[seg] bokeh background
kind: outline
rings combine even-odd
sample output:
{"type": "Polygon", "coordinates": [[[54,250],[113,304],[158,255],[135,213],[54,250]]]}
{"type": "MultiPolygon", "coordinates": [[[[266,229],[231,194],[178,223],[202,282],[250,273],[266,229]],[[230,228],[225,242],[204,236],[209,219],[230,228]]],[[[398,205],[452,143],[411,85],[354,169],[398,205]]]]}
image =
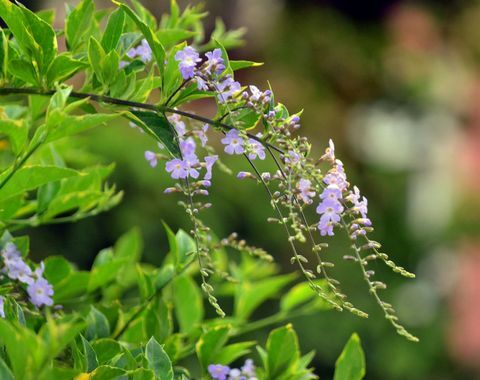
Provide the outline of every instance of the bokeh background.
{"type": "MultiPolygon", "coordinates": [[[[315,348],[317,353],[314,364],[323,379],[331,376],[335,360],[352,331],[359,332],[366,354],[368,379],[480,379],[480,1],[407,1],[210,0],[204,4],[208,11],[207,30],[212,30],[216,17],[221,17],[229,28],[246,27],[245,46],[232,51],[232,57],[265,62],[261,68],[239,73],[238,78],[243,84],[253,83],[264,89],[270,81],[278,99],[294,112],[304,108],[301,133],[309,137],[319,156],[331,136],[352,180],[369,199],[370,213],[376,227],[375,236],[397,263],[418,274],[415,281],[398,278],[380,265],[374,269],[389,286],[386,296],[397,308],[400,317],[421,340],[418,344],[409,343],[396,335],[378,311],[354,265],[339,261],[337,272],[352,300],[372,314],[368,321],[344,313],[326,312],[293,320],[304,352],[315,348]]],[[[145,260],[159,264],[168,248],[161,221],[166,221],[173,229],[188,228],[188,222],[173,197],[164,195],[163,190],[170,182],[162,169],[151,169],[143,158],[143,150],[156,148],[154,143],[123,122],[96,130],[76,142],[92,152],[85,160],[117,164],[112,180],[126,193],[123,204],[101,216],[74,224],[32,230],[32,248],[38,257],[61,253],[82,267],[88,267],[97,251],[111,244],[121,234],[135,225],[141,228],[145,241],[145,260]]],[[[218,173],[211,194],[213,206],[206,217],[219,237],[235,231],[252,243],[262,246],[275,256],[285,272],[293,270],[289,263],[290,252],[278,226],[265,223],[271,211],[263,189],[252,184],[239,184],[234,177],[218,173]]],[[[62,21],[63,1],[23,1],[33,9],[57,8],[57,19],[62,21]]],[[[340,238],[333,241],[329,253],[334,261],[347,252],[348,243],[340,238]]],[[[168,1],[145,0],[144,4],[158,17],[167,9],[168,1]]],[[[193,107],[196,112],[209,115],[214,111],[209,104],[201,103],[193,107]]],[[[242,161],[233,159],[229,163],[239,170],[246,166],[242,161]]],[[[261,341],[267,332],[260,332],[254,337],[261,341]]],[[[98,6],[109,6],[108,2],[96,1],[98,6]]]]}

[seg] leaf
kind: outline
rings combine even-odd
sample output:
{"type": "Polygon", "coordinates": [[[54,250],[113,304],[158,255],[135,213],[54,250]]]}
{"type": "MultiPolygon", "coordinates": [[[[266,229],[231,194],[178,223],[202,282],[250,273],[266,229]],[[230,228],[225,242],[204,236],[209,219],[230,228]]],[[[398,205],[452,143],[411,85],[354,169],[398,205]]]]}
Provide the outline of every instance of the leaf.
{"type": "Polygon", "coordinates": [[[25,147],[26,142],[28,137],[28,129],[26,123],[26,119],[23,118],[18,120],[10,119],[6,118],[6,115],[1,111],[4,111],[0,109],[0,134],[6,135],[9,139],[12,146],[12,151],[16,154],[20,153],[25,147]]]}
{"type": "Polygon", "coordinates": [[[4,361],[0,356],[0,379],[5,380],[15,380],[13,374],[4,361]]]}
{"type": "Polygon", "coordinates": [[[193,37],[199,33],[191,31],[185,29],[175,28],[169,29],[171,28],[160,28],[156,33],[159,40],[166,50],[168,50],[179,42],[184,41],[193,37]]]}
{"type": "MultiPolygon", "coordinates": [[[[290,311],[298,306],[306,303],[316,298],[317,302],[318,308],[327,310],[332,308],[332,306],[318,296],[311,288],[308,282],[303,282],[298,284],[297,284],[289,290],[286,294],[282,296],[280,304],[280,309],[283,311],[290,311]]],[[[325,280],[316,280],[314,283],[325,288],[326,282],[325,280]]]]}
{"type": "Polygon", "coordinates": [[[119,354],[123,352],[122,344],[113,339],[106,338],[102,338],[91,342],[91,346],[95,352],[98,359],[98,363],[101,365],[109,363],[112,358],[119,354]]]}
{"type": "Polygon", "coordinates": [[[47,73],[47,83],[51,86],[58,82],[62,82],[68,79],[80,70],[85,68],[89,66],[88,63],[80,61],[73,58],[68,54],[63,54],[57,55],[49,67],[47,73]]]}
{"type": "Polygon", "coordinates": [[[263,65],[263,63],[261,62],[256,62],[244,60],[230,60],[230,66],[233,72],[241,69],[253,67],[258,67],[263,65]]]}
{"type": "Polygon", "coordinates": [[[266,346],[268,356],[267,369],[269,379],[276,379],[282,375],[290,372],[293,367],[294,367],[300,356],[297,336],[293,329],[291,324],[273,330],[269,335],[266,346]]]}
{"type": "Polygon", "coordinates": [[[256,308],[269,298],[275,296],[283,287],[294,279],[296,275],[290,274],[286,275],[278,276],[268,278],[254,282],[243,281],[237,285],[235,300],[234,315],[241,320],[246,320],[256,308]]]}
{"type": "Polygon", "coordinates": [[[154,371],[156,379],[165,380],[173,380],[173,371],[172,364],[170,359],[160,344],[152,337],[146,345],[145,354],[148,363],[148,367],[154,371]]]}
{"type": "Polygon", "coordinates": [[[248,341],[246,342],[242,342],[236,343],[226,346],[222,348],[220,353],[215,357],[215,362],[219,364],[227,365],[234,361],[240,357],[244,356],[250,353],[250,349],[255,343],[255,341],[248,341]]]}
{"type": "Polygon", "coordinates": [[[135,116],[131,119],[139,126],[158,141],[164,145],[174,157],[180,157],[180,152],[175,136],[172,125],[170,123],[163,115],[153,112],[143,111],[131,111],[131,114],[135,116]]]}
{"type": "Polygon", "coordinates": [[[89,380],[103,380],[118,379],[122,378],[119,376],[125,375],[126,371],[122,369],[107,365],[103,365],[97,368],[96,368],[94,372],[90,375],[89,380]]]}
{"type": "Polygon", "coordinates": [[[90,372],[97,368],[99,364],[97,356],[94,350],[88,341],[81,335],[80,336],[83,347],[85,362],[85,371],[90,372]]]}
{"type": "Polygon", "coordinates": [[[243,108],[243,109],[236,111],[230,113],[229,119],[234,126],[238,129],[245,130],[250,130],[256,127],[256,126],[262,117],[262,115],[258,113],[254,110],[249,108],[243,108]]]}
{"type": "Polygon", "coordinates": [[[8,69],[11,75],[23,81],[34,85],[38,84],[37,74],[34,67],[32,63],[24,60],[15,59],[9,62],[8,69]]]}
{"type": "Polygon", "coordinates": [[[214,363],[217,355],[221,353],[223,348],[228,340],[228,335],[230,331],[230,326],[224,325],[222,326],[216,326],[203,333],[199,340],[197,342],[195,347],[196,349],[197,355],[203,368],[206,369],[208,365],[214,363]]]}
{"type": "Polygon", "coordinates": [[[101,43],[103,47],[106,52],[116,49],[118,43],[123,32],[124,25],[125,21],[125,14],[122,9],[116,9],[109,17],[108,22],[106,27],[102,38],[101,43]]]}
{"type": "MultiPolygon", "coordinates": [[[[72,169],[63,168],[55,166],[33,166],[24,167],[16,171],[10,179],[0,190],[0,201],[36,188],[47,183],[57,181],[61,179],[81,175],[79,172],[72,169]]],[[[0,182],[9,174],[4,172],[0,177],[0,182]]]]}
{"type": "Polygon", "coordinates": [[[191,236],[180,228],[175,236],[178,249],[177,254],[178,254],[177,261],[180,267],[180,268],[188,262],[192,256],[196,251],[196,246],[195,242],[191,236]]]}
{"type": "Polygon", "coordinates": [[[65,33],[68,49],[71,51],[75,51],[80,45],[89,35],[94,18],[93,15],[95,6],[93,0],[82,0],[68,16],[65,23],[65,33]]]}
{"type": "Polygon", "coordinates": [[[99,42],[92,35],[89,40],[88,53],[88,58],[91,66],[99,81],[103,83],[106,83],[104,76],[104,72],[103,67],[105,60],[106,54],[103,48],[99,42]]]}
{"type": "Polygon", "coordinates": [[[203,320],[204,310],[202,296],[201,292],[197,284],[193,280],[193,279],[186,275],[182,275],[174,278],[172,285],[172,290],[174,305],[174,311],[180,327],[180,331],[188,334],[190,332],[203,320]]]}
{"type": "Polygon", "coordinates": [[[91,340],[97,339],[104,338],[108,337],[110,333],[110,328],[109,323],[107,319],[103,313],[102,313],[92,305],[90,305],[90,311],[86,319],[87,325],[86,329],[85,334],[86,339],[91,340]]]}
{"type": "Polygon", "coordinates": [[[336,362],[335,374],[334,375],[334,380],[359,380],[363,379],[366,373],[365,364],[365,359],[359,337],[355,332],[350,338],[336,362]]]}
{"type": "Polygon", "coordinates": [[[165,54],[165,50],[158,38],[152,31],[149,26],[146,25],[127,5],[114,0],[113,2],[123,9],[128,16],[135,22],[137,26],[140,30],[147,41],[151,49],[157,63],[160,73],[163,79],[164,66],[165,54]]]}

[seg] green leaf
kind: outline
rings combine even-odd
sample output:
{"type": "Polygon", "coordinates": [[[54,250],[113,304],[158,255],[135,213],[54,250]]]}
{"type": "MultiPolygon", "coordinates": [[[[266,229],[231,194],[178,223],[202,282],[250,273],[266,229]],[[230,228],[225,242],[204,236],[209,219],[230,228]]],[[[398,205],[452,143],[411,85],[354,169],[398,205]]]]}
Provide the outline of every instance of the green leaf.
{"type": "MultiPolygon", "coordinates": [[[[290,311],[298,306],[306,303],[314,299],[318,300],[317,304],[319,309],[323,309],[327,310],[332,308],[332,306],[318,296],[311,288],[308,282],[304,282],[297,284],[289,290],[286,294],[282,296],[280,306],[281,311],[290,311]]],[[[326,282],[325,280],[316,280],[314,283],[325,288],[326,282]]]]}
{"type": "Polygon", "coordinates": [[[243,108],[243,109],[236,111],[230,113],[229,120],[231,120],[232,125],[234,125],[236,129],[247,130],[254,129],[262,117],[262,115],[257,113],[255,110],[248,108],[243,108]]]}
{"type": "Polygon", "coordinates": [[[14,59],[9,63],[8,68],[9,73],[13,76],[23,81],[34,85],[38,84],[37,74],[33,65],[30,61],[14,59]]]}
{"type": "Polygon", "coordinates": [[[147,41],[151,49],[157,63],[160,73],[163,79],[165,55],[165,50],[158,38],[152,31],[149,26],[146,25],[127,5],[114,0],[112,1],[122,9],[123,9],[128,16],[135,22],[137,26],[140,30],[147,41]]]}
{"type": "Polygon", "coordinates": [[[4,361],[0,356],[0,379],[5,380],[15,380],[13,374],[4,361]]]}
{"type": "Polygon", "coordinates": [[[129,377],[133,380],[154,380],[155,378],[155,374],[152,370],[143,368],[138,368],[136,369],[128,372],[129,377]]]}
{"type": "Polygon", "coordinates": [[[23,118],[18,120],[10,119],[7,118],[2,109],[0,109],[0,134],[6,135],[9,139],[12,146],[12,151],[16,154],[22,151],[25,147],[28,136],[28,128],[26,124],[26,119],[23,118]]]}
{"type": "Polygon", "coordinates": [[[93,0],[82,0],[73,11],[71,11],[66,20],[65,27],[65,33],[67,45],[70,51],[75,51],[86,39],[90,34],[90,32],[94,19],[93,15],[95,6],[93,0]]]}
{"type": "Polygon", "coordinates": [[[93,36],[89,38],[88,54],[88,58],[91,66],[93,70],[100,82],[106,83],[104,76],[104,72],[103,68],[106,56],[106,54],[103,48],[99,42],[93,36]]]}
{"type": "Polygon", "coordinates": [[[250,349],[255,343],[255,341],[249,341],[243,342],[236,343],[226,346],[222,348],[220,353],[215,357],[215,362],[223,365],[227,365],[239,358],[246,355],[250,353],[250,349]]]}
{"type": "Polygon", "coordinates": [[[256,308],[262,304],[266,300],[276,295],[281,289],[296,277],[292,273],[287,275],[277,276],[254,282],[244,281],[237,285],[236,291],[234,312],[235,316],[242,320],[246,320],[256,308]]]}
{"type": "Polygon", "coordinates": [[[193,37],[199,33],[196,32],[178,28],[171,29],[167,28],[160,28],[156,33],[159,40],[166,50],[168,50],[179,42],[184,41],[193,37]]]}
{"type": "Polygon", "coordinates": [[[211,364],[215,362],[217,356],[221,353],[223,348],[228,340],[228,335],[230,331],[230,326],[225,325],[221,326],[216,326],[203,333],[199,340],[197,342],[195,347],[196,349],[197,355],[204,370],[211,364]]]}
{"type": "Polygon", "coordinates": [[[203,320],[204,310],[202,296],[200,289],[193,279],[186,275],[182,275],[175,278],[172,284],[172,290],[175,308],[174,309],[180,328],[180,331],[188,334],[190,332],[203,320]]]}
{"type": "Polygon", "coordinates": [[[300,356],[297,336],[293,329],[291,324],[273,330],[269,335],[266,346],[268,356],[267,369],[269,379],[276,379],[283,375],[289,373],[296,364],[300,356]]]}
{"type": "Polygon", "coordinates": [[[100,365],[106,364],[117,355],[123,352],[123,349],[121,344],[115,340],[107,338],[102,338],[91,342],[91,345],[96,354],[98,361],[100,365]]]}
{"type": "Polygon", "coordinates": [[[174,157],[180,157],[180,151],[175,136],[173,128],[169,121],[162,115],[154,112],[142,111],[130,111],[134,117],[130,119],[134,122],[149,134],[164,145],[174,157]]]}
{"type": "Polygon", "coordinates": [[[90,311],[86,319],[87,324],[87,328],[85,332],[86,339],[91,340],[97,339],[104,338],[108,337],[110,333],[110,328],[109,323],[107,319],[103,313],[102,313],[92,305],[90,305],[90,311]]]}
{"type": "Polygon", "coordinates": [[[360,380],[364,378],[366,373],[365,364],[365,359],[359,337],[355,332],[350,338],[336,362],[335,374],[334,375],[334,380],[360,380]]]}
{"type": "Polygon", "coordinates": [[[156,379],[165,380],[173,380],[173,371],[172,364],[170,359],[160,344],[152,337],[146,345],[145,354],[148,363],[148,367],[154,371],[156,379]]]}
{"type": "MultiPolygon", "coordinates": [[[[0,201],[16,195],[21,194],[27,191],[35,189],[44,184],[66,178],[81,175],[79,172],[72,169],[63,168],[54,166],[26,166],[16,171],[10,179],[0,190],[0,201]]],[[[4,172],[0,177],[0,182],[9,174],[4,172]]]]}
{"type": "Polygon", "coordinates": [[[196,251],[196,245],[194,239],[187,233],[180,228],[175,236],[176,244],[178,248],[177,255],[178,253],[177,261],[180,268],[188,262],[192,256],[196,251]]]}
{"type": "Polygon", "coordinates": [[[182,84],[183,78],[179,69],[178,68],[178,62],[174,59],[177,52],[185,47],[187,43],[183,43],[176,46],[168,53],[163,86],[162,97],[162,103],[165,103],[170,97],[182,84]]]}
{"type": "Polygon", "coordinates": [[[253,67],[258,67],[263,65],[263,63],[244,60],[230,60],[230,66],[233,72],[241,69],[253,67]]]}
{"type": "Polygon", "coordinates": [[[85,68],[89,66],[88,63],[77,60],[71,57],[70,54],[65,53],[57,56],[55,58],[48,69],[47,74],[47,82],[49,86],[51,86],[58,82],[62,82],[68,79],[80,70],[85,68]]]}
{"type": "Polygon", "coordinates": [[[108,22],[106,27],[102,38],[101,43],[103,47],[106,52],[116,49],[118,43],[123,32],[124,25],[125,21],[125,14],[122,9],[116,9],[109,17],[108,22]]]}
{"type": "Polygon", "coordinates": [[[84,353],[85,366],[84,369],[88,372],[90,372],[97,368],[99,364],[98,360],[97,355],[92,347],[88,341],[81,335],[80,335],[84,353]]]}
{"type": "Polygon", "coordinates": [[[89,380],[102,380],[119,379],[123,378],[120,376],[125,375],[126,371],[122,369],[107,365],[103,365],[97,368],[96,368],[89,378],[89,380]]]}

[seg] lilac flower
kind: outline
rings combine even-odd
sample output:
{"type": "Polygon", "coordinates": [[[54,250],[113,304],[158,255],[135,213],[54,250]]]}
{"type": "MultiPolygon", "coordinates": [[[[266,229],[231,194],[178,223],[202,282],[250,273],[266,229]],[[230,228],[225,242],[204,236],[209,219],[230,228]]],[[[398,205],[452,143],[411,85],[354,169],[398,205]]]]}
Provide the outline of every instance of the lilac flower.
{"type": "Polygon", "coordinates": [[[208,138],[206,134],[209,128],[209,124],[204,124],[201,130],[198,130],[194,131],[194,132],[200,140],[202,147],[206,147],[205,146],[208,141],[208,138]]]}
{"type": "Polygon", "coordinates": [[[208,366],[208,372],[209,372],[212,379],[221,380],[226,380],[228,375],[230,371],[230,369],[228,366],[224,366],[219,364],[212,364],[208,366]]]}
{"type": "Polygon", "coordinates": [[[243,149],[244,142],[243,138],[239,136],[239,132],[235,129],[231,129],[226,135],[226,137],[221,140],[222,144],[226,145],[224,151],[228,154],[232,155],[233,154],[243,154],[244,152],[244,147],[243,149]]]}
{"type": "Polygon", "coordinates": [[[186,132],[186,128],[185,123],[181,120],[181,116],[177,114],[173,114],[167,117],[169,121],[174,127],[179,137],[183,137],[186,132]]]}
{"type": "Polygon", "coordinates": [[[311,185],[311,181],[302,178],[297,184],[296,187],[298,191],[299,189],[299,195],[300,199],[302,199],[304,203],[309,204],[313,203],[311,197],[315,196],[315,192],[313,191],[312,190],[311,185]]]}
{"type": "Polygon", "coordinates": [[[30,276],[32,276],[32,271],[30,267],[19,257],[17,260],[11,263],[11,265],[7,266],[7,271],[8,276],[12,279],[16,279],[25,284],[30,284],[34,282],[34,279],[30,276]]]}
{"type": "Polygon", "coordinates": [[[196,76],[195,79],[196,84],[197,82],[197,86],[198,90],[206,91],[210,88],[209,87],[207,83],[204,79],[199,76],[196,76]]]}
{"type": "Polygon", "coordinates": [[[152,57],[152,51],[146,39],[142,39],[141,44],[137,46],[136,51],[136,55],[140,57],[141,60],[145,63],[151,61],[152,57]]]}
{"type": "Polygon", "coordinates": [[[156,167],[158,162],[158,160],[156,155],[154,152],[146,150],[144,154],[145,158],[149,163],[152,168],[156,167]]]}
{"type": "Polygon", "coordinates": [[[205,54],[207,58],[207,64],[206,71],[210,74],[214,73],[215,74],[220,74],[225,68],[224,61],[222,57],[222,54],[221,49],[216,48],[212,52],[208,52],[205,54]]]}
{"type": "Polygon", "coordinates": [[[52,297],[54,293],[52,285],[48,281],[42,277],[40,277],[35,281],[27,287],[27,292],[30,298],[30,300],[35,306],[40,307],[43,305],[49,306],[53,306],[53,301],[52,297]]]}
{"type": "Polygon", "coordinates": [[[179,64],[179,68],[184,79],[189,79],[194,77],[195,72],[196,64],[201,61],[198,53],[194,48],[190,46],[186,46],[183,50],[178,51],[175,55],[175,59],[179,64]]]}
{"type": "Polygon", "coordinates": [[[239,82],[235,81],[232,77],[233,76],[227,75],[223,81],[218,83],[217,86],[217,91],[219,92],[218,96],[217,96],[220,103],[224,103],[230,98],[234,96],[237,92],[241,90],[241,86],[239,82]]]}
{"type": "Polygon", "coordinates": [[[253,160],[257,158],[257,155],[260,160],[264,160],[266,156],[264,147],[261,143],[254,139],[250,138],[248,141],[250,149],[249,157],[252,161],[253,160]]]}
{"type": "Polygon", "coordinates": [[[326,148],[325,153],[321,158],[330,162],[334,162],[335,160],[335,148],[332,139],[329,139],[329,146],[330,147],[326,148]]]}
{"type": "Polygon", "coordinates": [[[119,63],[119,68],[122,69],[127,66],[128,62],[121,60],[119,63]]]}
{"type": "Polygon", "coordinates": [[[170,173],[171,173],[171,177],[174,179],[180,179],[178,178],[184,179],[187,177],[187,173],[186,166],[183,160],[176,158],[166,162],[166,171],[170,173]]]}
{"type": "Polygon", "coordinates": [[[0,317],[5,318],[4,305],[4,297],[2,296],[0,296],[0,317]]]}
{"type": "Polygon", "coordinates": [[[192,137],[190,137],[185,140],[180,141],[180,151],[181,151],[184,158],[185,159],[189,156],[196,156],[195,154],[196,146],[195,142],[192,137]]]}
{"type": "Polygon", "coordinates": [[[326,188],[324,190],[320,195],[321,200],[322,199],[328,199],[335,200],[342,199],[342,193],[340,189],[336,184],[332,183],[326,188]]]}
{"type": "Polygon", "coordinates": [[[126,54],[128,57],[132,59],[136,57],[137,53],[137,52],[136,48],[132,48],[128,50],[126,54]]]}
{"type": "Polygon", "coordinates": [[[284,156],[284,162],[293,166],[296,165],[300,162],[300,155],[294,151],[293,150],[289,150],[287,156],[284,156]]]}
{"type": "Polygon", "coordinates": [[[269,102],[270,100],[271,91],[270,90],[266,90],[265,92],[260,91],[256,86],[252,85],[249,86],[249,87],[251,94],[249,98],[249,100],[252,104],[257,103],[261,101],[265,103],[269,102]]]}
{"type": "Polygon", "coordinates": [[[211,156],[206,156],[204,157],[206,168],[206,173],[204,177],[204,180],[210,180],[212,177],[212,169],[214,164],[218,159],[218,155],[213,155],[211,156]]]}
{"type": "Polygon", "coordinates": [[[316,212],[321,215],[321,217],[318,226],[322,236],[327,235],[333,236],[333,226],[340,221],[340,215],[343,211],[343,207],[339,201],[328,198],[326,198],[317,206],[316,212]]]}
{"type": "Polygon", "coordinates": [[[1,254],[2,257],[6,266],[10,265],[8,264],[17,260],[21,257],[21,255],[14,243],[8,242],[10,243],[7,243],[1,254]]]}
{"type": "Polygon", "coordinates": [[[240,171],[237,175],[237,179],[243,179],[251,177],[251,173],[243,171],[240,171]]]}
{"type": "Polygon", "coordinates": [[[241,367],[242,374],[243,374],[250,377],[256,376],[254,363],[252,359],[247,359],[244,364],[245,365],[241,367]]]}

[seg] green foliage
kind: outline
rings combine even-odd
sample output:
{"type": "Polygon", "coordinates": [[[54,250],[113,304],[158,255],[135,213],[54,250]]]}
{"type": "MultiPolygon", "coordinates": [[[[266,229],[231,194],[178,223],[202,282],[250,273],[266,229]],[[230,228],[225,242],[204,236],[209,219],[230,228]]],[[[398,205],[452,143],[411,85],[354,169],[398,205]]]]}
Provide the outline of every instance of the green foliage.
{"type": "Polygon", "coordinates": [[[358,335],[353,333],[349,340],[345,346],[341,354],[337,360],[336,365],[334,380],[360,380],[364,378],[366,372],[365,367],[365,359],[358,335]]]}

